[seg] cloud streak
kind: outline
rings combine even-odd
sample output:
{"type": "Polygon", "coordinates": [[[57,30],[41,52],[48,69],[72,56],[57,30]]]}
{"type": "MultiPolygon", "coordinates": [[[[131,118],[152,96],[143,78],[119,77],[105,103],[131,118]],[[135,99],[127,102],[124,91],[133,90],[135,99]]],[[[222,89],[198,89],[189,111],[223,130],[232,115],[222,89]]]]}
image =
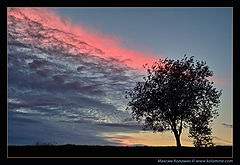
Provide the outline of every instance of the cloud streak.
{"type": "MultiPolygon", "coordinates": [[[[54,49],[61,50],[65,51],[67,49],[68,53],[75,54],[73,55],[86,54],[96,56],[109,60],[124,64],[131,67],[138,68],[142,68],[143,63],[151,63],[155,61],[153,54],[149,53],[145,53],[139,52],[135,50],[129,50],[121,47],[120,39],[115,36],[105,35],[95,30],[88,30],[94,28],[84,28],[79,25],[77,26],[73,26],[69,18],[61,18],[56,11],[40,8],[8,8],[8,19],[8,24],[12,24],[12,20],[16,23],[15,26],[19,26],[23,20],[26,28],[21,28],[22,37],[26,38],[27,35],[31,37],[24,41],[26,43],[19,42],[19,37],[18,39],[14,38],[15,40],[15,44],[31,45],[31,42],[38,43],[34,45],[35,47],[39,44],[45,46],[46,48],[54,50],[54,49]]],[[[9,28],[10,32],[13,28],[9,28]]],[[[10,34],[10,38],[12,37],[10,34]]]]}
{"type": "Polygon", "coordinates": [[[234,126],[231,124],[223,123],[221,124],[227,128],[232,128],[234,126]]]}
{"type": "MultiPolygon", "coordinates": [[[[128,55],[117,58],[114,54],[108,54],[103,50],[88,43],[83,34],[75,34],[71,26],[56,15],[56,13],[44,9],[30,8],[9,8],[8,13],[8,105],[9,135],[9,144],[34,144],[38,141],[50,142],[55,141],[59,144],[73,143],[76,144],[107,145],[119,144],[116,142],[111,142],[102,137],[97,135],[103,132],[137,132],[141,130],[133,121],[125,120],[130,116],[129,112],[125,111],[126,100],[124,98],[124,90],[134,87],[136,79],[141,77],[139,70],[135,70],[133,65],[128,65],[127,62],[132,60],[127,57],[128,55]],[[45,131],[44,127],[49,127],[45,131]]],[[[101,41],[96,38],[96,43],[101,41]]],[[[105,36],[102,38],[108,40],[105,36]]]]}

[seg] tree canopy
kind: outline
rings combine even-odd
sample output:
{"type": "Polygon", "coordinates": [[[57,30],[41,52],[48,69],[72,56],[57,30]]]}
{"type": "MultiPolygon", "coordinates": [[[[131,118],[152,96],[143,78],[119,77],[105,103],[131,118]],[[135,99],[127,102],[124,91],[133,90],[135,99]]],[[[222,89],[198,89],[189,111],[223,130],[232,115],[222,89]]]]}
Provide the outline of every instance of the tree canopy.
{"type": "Polygon", "coordinates": [[[161,59],[150,66],[147,64],[143,66],[147,69],[147,75],[144,77],[142,82],[137,82],[134,88],[126,92],[126,98],[130,99],[127,109],[131,110],[133,118],[143,125],[143,128],[149,128],[156,132],[162,132],[170,129],[175,135],[177,146],[181,148],[180,136],[184,128],[189,128],[189,136],[195,139],[194,145],[196,146],[200,143],[204,143],[204,138],[208,137],[208,142],[210,141],[209,136],[211,133],[211,129],[209,125],[218,115],[218,111],[213,107],[218,107],[220,103],[220,98],[222,91],[218,91],[213,85],[208,78],[213,76],[213,72],[209,70],[209,68],[204,61],[194,61],[193,56],[189,58],[186,56],[180,60],[173,60],[167,58],[163,60],[161,59]]]}

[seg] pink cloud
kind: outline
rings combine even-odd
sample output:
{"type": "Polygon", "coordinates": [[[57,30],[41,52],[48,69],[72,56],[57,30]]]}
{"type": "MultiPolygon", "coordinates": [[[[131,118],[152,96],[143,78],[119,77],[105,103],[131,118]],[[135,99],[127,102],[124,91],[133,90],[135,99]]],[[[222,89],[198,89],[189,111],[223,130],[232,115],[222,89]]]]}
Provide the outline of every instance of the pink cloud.
{"type": "Polygon", "coordinates": [[[133,145],[133,142],[137,139],[129,138],[110,138],[110,140],[109,141],[121,144],[123,146],[129,146],[133,145]]]}
{"type": "MultiPolygon", "coordinates": [[[[136,50],[123,48],[122,45],[123,40],[120,36],[108,35],[102,33],[93,27],[84,27],[80,25],[73,25],[70,18],[62,17],[55,11],[44,8],[8,8],[8,14],[13,16],[19,19],[28,19],[36,22],[47,28],[56,29],[62,32],[55,33],[52,37],[62,41],[77,48],[77,52],[81,53],[82,43],[78,41],[83,41],[92,47],[102,51],[103,52],[95,51],[91,51],[92,55],[99,56],[106,59],[110,58],[114,58],[126,65],[134,68],[143,69],[142,65],[147,63],[152,64],[156,59],[152,56],[158,56],[150,52],[140,52],[136,50]],[[65,36],[67,32],[69,35],[65,36]]],[[[49,41],[42,41],[47,43],[49,41]]]]}

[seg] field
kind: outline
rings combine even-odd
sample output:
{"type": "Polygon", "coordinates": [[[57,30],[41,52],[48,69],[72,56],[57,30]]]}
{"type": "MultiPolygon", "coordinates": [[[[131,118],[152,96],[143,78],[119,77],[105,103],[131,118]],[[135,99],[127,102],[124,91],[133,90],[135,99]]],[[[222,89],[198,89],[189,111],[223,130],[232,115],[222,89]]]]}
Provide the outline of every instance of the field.
{"type": "Polygon", "coordinates": [[[208,148],[183,147],[182,148],[170,147],[153,147],[141,146],[137,147],[107,146],[95,146],[73,145],[55,145],[57,146],[51,145],[44,146],[8,146],[8,157],[140,157],[198,157],[232,157],[232,146],[220,146],[208,148]]]}

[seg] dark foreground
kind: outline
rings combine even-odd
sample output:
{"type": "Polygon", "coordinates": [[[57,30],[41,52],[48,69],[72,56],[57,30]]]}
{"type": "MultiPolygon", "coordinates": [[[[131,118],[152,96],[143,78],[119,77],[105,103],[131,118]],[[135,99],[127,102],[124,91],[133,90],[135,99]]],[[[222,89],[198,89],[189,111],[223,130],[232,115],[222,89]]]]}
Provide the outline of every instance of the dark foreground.
{"type": "Polygon", "coordinates": [[[181,148],[171,147],[130,147],[108,146],[89,146],[67,145],[60,146],[8,146],[8,157],[232,157],[232,146],[220,146],[209,148],[205,148],[185,147],[181,148]]]}

